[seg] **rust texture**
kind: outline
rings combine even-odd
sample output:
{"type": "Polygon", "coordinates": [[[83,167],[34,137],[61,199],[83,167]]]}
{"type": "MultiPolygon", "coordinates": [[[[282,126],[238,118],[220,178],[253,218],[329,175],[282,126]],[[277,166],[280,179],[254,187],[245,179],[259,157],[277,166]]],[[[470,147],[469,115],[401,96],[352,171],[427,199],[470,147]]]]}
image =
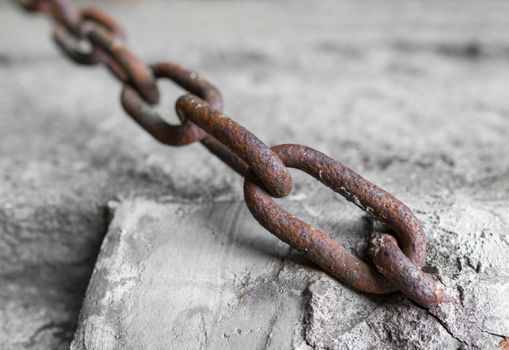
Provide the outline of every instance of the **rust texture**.
{"type": "Polygon", "coordinates": [[[452,301],[441,284],[431,276],[422,271],[426,255],[426,236],[421,224],[409,208],[393,196],[325,154],[303,145],[281,145],[270,148],[248,130],[222,113],[223,102],[219,90],[196,73],[174,63],[166,62],[148,66],[142,62],[126,47],[124,31],[116,21],[98,9],[77,9],[70,0],[19,0],[19,4],[27,11],[41,13],[52,19],[55,26],[53,37],[57,44],[70,59],[79,64],[91,65],[99,63],[106,66],[123,84],[121,102],[126,112],[143,128],[157,140],[165,144],[179,146],[199,141],[210,151],[245,178],[244,195],[249,209],[258,222],[279,238],[322,267],[325,271],[355,288],[368,293],[389,293],[399,290],[409,298],[424,307],[431,307],[439,303],[452,301]],[[326,233],[296,218],[277,205],[271,197],[284,197],[292,190],[293,182],[287,167],[297,168],[309,174],[362,209],[374,218],[385,223],[392,236],[386,233],[375,233],[370,251],[374,265],[357,258],[326,233]],[[167,123],[152,107],[159,102],[160,94],[157,84],[157,78],[169,79],[189,92],[176,101],[176,112],[182,123],[178,126],[167,123]]]}
{"type": "MultiPolygon", "coordinates": [[[[421,225],[409,208],[394,197],[335,160],[318,151],[304,145],[280,145],[271,148],[287,167],[297,168],[304,171],[364,210],[369,214],[382,221],[394,230],[400,240],[403,252],[397,248],[400,253],[412,267],[414,271],[419,271],[425,260],[425,236],[421,225]]],[[[376,272],[375,268],[354,256],[326,233],[296,218],[277,205],[258,182],[253,173],[249,172],[245,179],[244,190],[246,203],[254,217],[265,227],[279,238],[288,243],[331,274],[357,289],[370,293],[388,293],[397,289],[393,279],[386,280],[382,275],[376,272]]],[[[423,306],[429,303],[420,296],[408,293],[409,297],[423,306]]],[[[414,284],[415,289],[419,289],[424,286],[414,284]]]]}
{"type": "Polygon", "coordinates": [[[150,69],[134,55],[128,50],[123,41],[116,37],[107,30],[97,27],[87,32],[87,37],[93,45],[98,47],[112,57],[106,64],[112,73],[125,83],[131,83],[139,92],[142,97],[149,103],[154,104],[159,102],[159,91],[156,84],[156,80],[150,69]]]}
{"type": "Polygon", "coordinates": [[[389,193],[363,178],[352,170],[324,154],[307,146],[299,145],[280,145],[272,148],[285,165],[303,170],[371,215],[384,222],[395,231],[401,243],[403,252],[408,256],[411,261],[420,267],[424,265],[426,248],[425,235],[421,224],[408,207],[389,193]]]}
{"type": "Polygon", "coordinates": [[[390,281],[404,294],[410,299],[421,305],[429,308],[440,303],[453,301],[452,297],[446,294],[445,287],[439,282],[421,270],[406,257],[399,248],[396,240],[392,235],[376,233],[372,241],[371,250],[372,259],[378,270],[382,274],[390,281]]]}
{"type": "MultiPolygon", "coordinates": [[[[208,150],[223,161],[242,176],[248,171],[246,163],[215,138],[209,135],[189,120],[185,120],[181,125],[173,125],[164,121],[157,112],[144,101],[133,86],[125,84],[121,96],[121,102],[125,110],[133,119],[156,139],[162,143],[174,146],[186,145],[199,140],[208,150]]],[[[166,78],[171,80],[179,86],[196,95],[208,103],[210,107],[218,111],[222,111],[223,103],[219,90],[200,75],[177,64],[169,62],[164,62],[150,66],[155,78],[166,78]]]]}
{"type": "MultiPolygon", "coordinates": [[[[121,101],[123,106],[126,111],[133,119],[156,139],[162,143],[175,146],[186,145],[203,139],[207,134],[190,121],[183,122],[182,125],[173,125],[165,122],[157,112],[148,104],[143,100],[135,88],[129,84],[125,84],[121,96],[121,101]]],[[[205,100],[216,109],[222,109],[222,99],[218,90],[212,85],[196,73],[188,70],[176,64],[167,62],[151,65],[151,70],[156,78],[166,78],[171,80],[183,88],[199,96],[205,100]]]]}
{"type": "Polygon", "coordinates": [[[110,32],[111,35],[120,39],[125,39],[125,35],[123,29],[109,16],[104,13],[93,8],[80,10],[81,25],[79,36],[71,32],[64,26],[57,24],[54,29],[53,36],[56,43],[68,57],[72,59],[75,63],[87,65],[92,65],[107,60],[100,48],[93,46],[90,48],[82,48],[86,42],[84,39],[85,33],[91,29],[94,25],[99,26],[110,32]]]}
{"type": "Polygon", "coordinates": [[[182,120],[189,119],[226,146],[247,164],[250,168],[260,179],[270,193],[277,197],[284,197],[289,193],[292,187],[292,180],[288,170],[280,159],[275,155],[273,151],[254,135],[246,129],[225,115],[209,106],[206,102],[195,96],[190,94],[186,94],[178,99],[176,105],[177,113],[182,120]]]}

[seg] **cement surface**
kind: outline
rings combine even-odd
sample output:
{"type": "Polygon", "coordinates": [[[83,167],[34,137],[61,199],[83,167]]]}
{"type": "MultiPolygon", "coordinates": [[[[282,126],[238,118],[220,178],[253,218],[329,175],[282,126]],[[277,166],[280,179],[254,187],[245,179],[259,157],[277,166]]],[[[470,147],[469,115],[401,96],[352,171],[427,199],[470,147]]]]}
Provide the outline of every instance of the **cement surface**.
{"type": "MultiPolygon", "coordinates": [[[[509,335],[507,322],[509,169],[508,76],[507,3],[501,2],[385,2],[250,2],[210,1],[176,2],[96,2],[126,26],[131,47],[147,63],[169,59],[200,72],[220,88],[225,98],[225,111],[269,145],[290,142],[307,144],[333,156],[405,201],[425,224],[429,237],[428,268],[449,283],[461,302],[426,312],[396,296],[366,314],[376,303],[334,282],[313,268],[309,278],[298,277],[306,262],[295,263],[295,279],[303,293],[274,300],[283,304],[301,299],[301,307],[282,320],[281,343],[296,347],[335,348],[350,347],[434,348],[435,342],[446,348],[489,348],[509,335]],[[343,314],[359,310],[353,317],[335,316],[345,300],[353,300],[343,314]],[[288,339],[289,328],[297,334],[288,339]]],[[[76,326],[81,300],[109,221],[108,201],[115,200],[125,209],[145,202],[164,211],[188,201],[203,211],[199,203],[240,201],[242,181],[198,145],[175,149],[157,144],[125,116],[118,103],[119,85],[103,70],[73,66],[59,54],[50,39],[51,28],[44,19],[22,14],[7,1],[0,3],[0,266],[0,347],[4,349],[62,349],[68,347],[76,326]]],[[[337,198],[305,176],[297,176],[294,196],[313,222],[345,241],[343,228],[348,220],[361,220],[355,208],[338,217],[337,198]]],[[[173,103],[180,91],[163,82],[164,94],[161,111],[174,122],[173,103]]],[[[350,246],[362,253],[368,229],[363,226],[357,233],[350,246]]],[[[87,318],[85,313],[76,339],[81,339],[87,318]]],[[[100,334],[91,332],[85,338],[93,343],[100,334]]],[[[115,219],[119,227],[129,226],[120,217],[115,219]]],[[[245,322],[241,315],[227,322],[245,322]]]]}
{"type": "MultiPolygon", "coordinates": [[[[509,284],[507,278],[507,240],[499,219],[504,209],[488,213],[477,203],[467,205],[438,202],[420,208],[419,212],[430,236],[430,251],[426,268],[446,284],[456,299],[454,303],[445,304],[426,310],[410,302],[400,295],[372,296],[362,294],[329,277],[258,225],[241,202],[173,203],[137,199],[115,204],[115,215],[103,245],[86,295],[72,349],[179,349],[184,348],[237,349],[243,347],[257,349],[356,349],[372,348],[393,349],[494,349],[506,336],[509,325],[509,284]]],[[[321,192],[309,196],[300,193],[284,203],[286,208],[300,218],[324,229],[358,255],[365,257],[370,225],[357,208],[338,197],[334,198],[321,192]]]]}

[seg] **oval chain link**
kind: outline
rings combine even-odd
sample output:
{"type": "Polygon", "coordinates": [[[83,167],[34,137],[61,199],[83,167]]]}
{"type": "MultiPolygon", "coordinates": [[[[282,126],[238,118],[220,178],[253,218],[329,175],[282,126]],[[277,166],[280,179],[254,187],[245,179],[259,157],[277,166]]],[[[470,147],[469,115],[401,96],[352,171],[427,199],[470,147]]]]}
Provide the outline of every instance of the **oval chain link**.
{"type": "Polygon", "coordinates": [[[258,177],[272,195],[278,197],[284,197],[291,191],[292,185],[292,179],[288,170],[280,159],[275,155],[273,151],[253,134],[249,131],[219,111],[214,109],[201,99],[191,94],[186,94],[178,99],[176,103],[177,114],[183,121],[190,120],[207,132],[233,152],[237,157],[241,158],[258,177]]]}
{"type": "MultiPolygon", "coordinates": [[[[176,146],[186,145],[201,140],[208,135],[205,132],[190,121],[186,121],[179,125],[173,125],[166,123],[156,111],[142,99],[140,95],[134,87],[129,84],[125,84],[121,94],[121,103],[125,110],[134,120],[157,140],[165,144],[176,146]]],[[[205,100],[216,109],[222,110],[222,99],[218,90],[211,84],[194,72],[188,70],[176,64],[168,62],[163,62],[150,67],[153,73],[156,78],[166,78],[171,80],[183,88],[198,95],[205,100]]]]}
{"type": "MultiPolygon", "coordinates": [[[[353,255],[339,243],[322,231],[296,218],[277,205],[260,184],[254,173],[249,171],[245,178],[244,191],[246,204],[257,221],[276,236],[298,250],[305,256],[319,265],[332,275],[340,279],[355,288],[368,293],[385,294],[397,290],[396,286],[411,299],[422,305],[432,306],[433,301],[437,304],[441,300],[433,297],[435,292],[441,296],[440,286],[431,283],[434,279],[420,270],[425,258],[425,236],[422,226],[410,209],[392,195],[373,184],[339,162],[318,151],[303,145],[284,144],[271,148],[286,166],[304,171],[365,211],[371,216],[385,223],[397,236],[401,244],[401,250],[397,245],[389,247],[394,258],[388,260],[396,266],[402,266],[402,261],[414,269],[401,269],[409,272],[409,276],[420,276],[409,283],[410,289],[398,278],[403,274],[385,274],[386,263],[376,265],[379,271],[353,255]],[[412,291],[414,290],[422,291],[421,295],[412,291]]],[[[387,245],[377,245],[377,249],[372,250],[377,258],[375,261],[380,262],[379,256],[384,256],[387,252],[387,245]]]]}
{"type": "Polygon", "coordinates": [[[84,49],[83,46],[87,43],[84,39],[85,33],[91,29],[93,25],[101,27],[110,32],[111,35],[121,40],[125,40],[125,35],[123,30],[112,18],[101,11],[92,8],[80,10],[80,35],[76,35],[68,30],[66,27],[58,24],[55,27],[53,34],[54,39],[57,44],[68,57],[76,63],[86,65],[93,65],[107,60],[100,48],[89,43],[92,48],[84,49]]]}

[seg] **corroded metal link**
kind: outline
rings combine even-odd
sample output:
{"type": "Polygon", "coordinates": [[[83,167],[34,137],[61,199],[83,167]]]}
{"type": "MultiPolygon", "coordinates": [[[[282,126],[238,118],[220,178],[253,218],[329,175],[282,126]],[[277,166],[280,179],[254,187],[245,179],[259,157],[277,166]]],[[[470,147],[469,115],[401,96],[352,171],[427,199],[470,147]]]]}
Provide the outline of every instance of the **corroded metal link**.
{"type": "Polygon", "coordinates": [[[378,294],[392,293],[398,289],[393,286],[372,266],[354,256],[340,244],[324,232],[305,223],[279,207],[260,185],[254,174],[248,172],[245,178],[244,191],[246,203],[252,214],[258,222],[277,237],[299,251],[308,259],[314,262],[321,267],[328,273],[354,288],[367,293],[378,294]]]}
{"type": "Polygon", "coordinates": [[[177,64],[169,62],[165,62],[151,66],[154,73],[157,77],[164,77],[170,79],[189,92],[199,97],[207,102],[214,110],[222,111],[223,105],[222,97],[218,89],[196,72],[187,69],[177,64]]]}
{"type": "MultiPolygon", "coordinates": [[[[276,204],[273,200],[260,185],[256,175],[249,170],[244,183],[244,193],[246,204],[257,221],[269,231],[299,251],[305,256],[319,265],[329,273],[355,288],[368,293],[385,294],[396,290],[376,269],[353,255],[340,244],[322,231],[296,218],[276,204]]],[[[319,180],[332,189],[345,196],[347,187],[353,195],[356,191],[348,182],[348,178],[353,172],[327,156],[309,147],[297,145],[280,145],[272,148],[286,166],[303,170],[319,180]],[[345,178],[348,183],[341,183],[345,178]],[[317,156],[319,161],[314,163],[317,156]],[[345,190],[339,190],[342,186],[345,190]]],[[[352,200],[352,194],[347,199],[352,200]]]]}
{"type": "MultiPolygon", "coordinates": [[[[272,148],[285,165],[305,171],[370,214],[380,219],[393,229],[401,240],[403,249],[417,269],[422,266],[425,255],[425,238],[422,227],[409,208],[388,193],[371,183],[340,163],[320,152],[306,146],[298,145],[280,145],[272,148]],[[404,220],[409,220],[413,225],[407,224],[404,220]]],[[[388,293],[396,289],[371,267],[351,254],[338,243],[325,233],[297,219],[277,205],[257,182],[255,175],[250,171],[246,177],[244,189],[246,203],[254,216],[261,224],[278,237],[300,251],[307,257],[321,266],[328,272],[356,288],[369,293],[388,293]]]]}
{"type": "Polygon", "coordinates": [[[74,33],[70,32],[66,27],[56,24],[53,35],[54,39],[57,44],[68,57],[78,64],[91,65],[96,64],[102,61],[106,61],[104,54],[99,47],[94,46],[88,49],[83,49],[84,40],[83,35],[87,30],[87,25],[93,25],[100,26],[111,33],[115,37],[125,40],[125,34],[120,25],[108,15],[103,12],[93,8],[89,8],[80,10],[80,35],[78,36],[74,33]]]}
{"type": "Polygon", "coordinates": [[[110,56],[106,63],[111,72],[119,79],[125,83],[131,83],[138,91],[145,101],[151,104],[155,104],[159,102],[160,94],[156,83],[156,79],[149,68],[128,50],[123,41],[116,37],[107,30],[98,27],[92,29],[86,33],[86,36],[94,46],[98,47],[110,56]]]}
{"type": "MultiPolygon", "coordinates": [[[[165,122],[156,111],[144,102],[134,88],[130,85],[126,84],[123,89],[121,96],[121,101],[124,108],[128,114],[156,139],[162,143],[177,146],[189,144],[198,140],[210,151],[242,176],[246,174],[248,165],[232,152],[220,142],[213,137],[207,134],[193,123],[188,120],[181,125],[172,125],[165,122]]],[[[183,88],[205,100],[212,108],[218,111],[222,111],[223,104],[221,95],[217,88],[211,84],[198,74],[179,65],[169,62],[163,62],[150,67],[157,78],[168,78],[183,88]]]]}
{"type": "Polygon", "coordinates": [[[428,308],[441,303],[453,301],[451,297],[446,294],[445,287],[439,282],[421,270],[404,255],[399,248],[395,238],[392,235],[377,233],[372,240],[370,252],[374,263],[379,271],[404,294],[410,299],[423,306],[428,308]]]}
{"type": "Polygon", "coordinates": [[[292,180],[289,172],[279,158],[265,144],[249,131],[225,115],[209,106],[206,102],[195,96],[190,94],[186,94],[178,99],[176,105],[177,114],[183,121],[190,120],[210,134],[216,139],[222,143],[246,163],[250,168],[260,179],[271,195],[278,197],[284,197],[291,191],[292,185],[292,180]]]}
{"type": "MultiPolygon", "coordinates": [[[[125,84],[121,96],[122,105],[127,113],[141,126],[155,138],[162,143],[177,146],[189,144],[193,142],[201,140],[207,136],[205,132],[190,121],[187,120],[180,125],[172,125],[164,121],[158,113],[149,104],[145,103],[134,87],[129,84],[125,84]]],[[[168,78],[183,88],[191,92],[196,94],[205,100],[214,108],[218,110],[222,110],[222,100],[221,95],[215,87],[197,74],[184,68],[179,65],[168,62],[164,62],[153,65],[150,67],[156,78],[168,78]]]]}
{"type": "Polygon", "coordinates": [[[272,148],[286,166],[295,167],[306,172],[368,213],[385,223],[394,230],[400,241],[403,251],[413,263],[420,267],[424,266],[426,246],[425,234],[421,224],[409,208],[389,193],[376,186],[339,162],[318,151],[304,145],[281,145],[272,148]]]}

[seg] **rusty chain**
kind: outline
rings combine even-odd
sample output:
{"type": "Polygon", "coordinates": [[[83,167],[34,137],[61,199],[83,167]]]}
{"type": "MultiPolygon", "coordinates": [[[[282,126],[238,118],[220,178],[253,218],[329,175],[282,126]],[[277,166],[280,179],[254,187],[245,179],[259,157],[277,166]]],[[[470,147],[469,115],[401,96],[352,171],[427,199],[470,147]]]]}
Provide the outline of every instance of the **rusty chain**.
{"type": "Polygon", "coordinates": [[[199,141],[210,151],[245,178],[244,193],[246,204],[257,221],[269,231],[337,278],[354,288],[367,293],[384,294],[399,290],[410,299],[426,308],[451,300],[442,284],[420,269],[425,265],[426,239],[422,225],[409,208],[393,196],[327,155],[304,145],[283,144],[270,148],[249,131],[222,113],[222,98],[219,90],[198,74],[174,63],[163,62],[147,66],[126,48],[124,30],[108,15],[97,9],[76,9],[70,0],[24,0],[19,3],[26,11],[42,13],[53,19],[54,25],[53,37],[58,46],[74,62],[85,65],[104,64],[123,85],[120,102],[128,115],[159,142],[174,146],[186,145],[199,141]],[[370,254],[374,266],[356,257],[326,233],[298,219],[278,206],[271,197],[283,198],[289,194],[293,185],[288,167],[302,170],[344,197],[387,226],[390,233],[374,233],[371,243],[370,254]],[[174,126],[164,121],[152,107],[159,102],[160,94],[157,84],[159,78],[169,79],[189,92],[177,100],[175,109],[182,124],[174,126]]]}

